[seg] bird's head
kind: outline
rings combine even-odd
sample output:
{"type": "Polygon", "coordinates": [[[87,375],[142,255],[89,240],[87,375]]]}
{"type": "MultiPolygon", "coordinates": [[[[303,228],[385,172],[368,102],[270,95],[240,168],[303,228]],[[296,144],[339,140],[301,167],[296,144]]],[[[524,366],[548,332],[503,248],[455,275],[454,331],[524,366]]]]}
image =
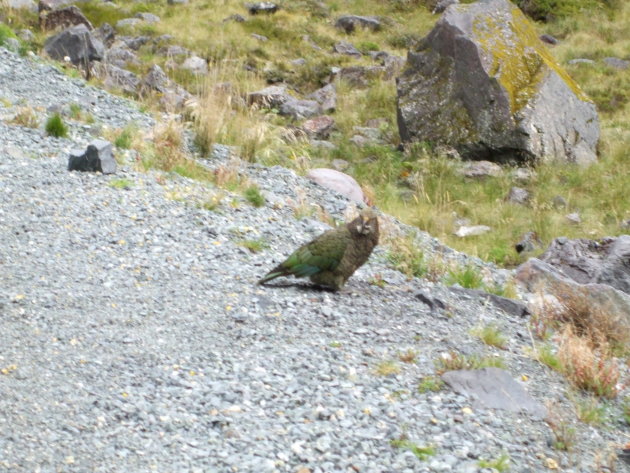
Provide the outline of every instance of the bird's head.
{"type": "Polygon", "coordinates": [[[356,219],[351,222],[352,230],[358,234],[364,236],[378,234],[378,221],[377,216],[373,209],[367,207],[361,211],[359,215],[356,219]]]}

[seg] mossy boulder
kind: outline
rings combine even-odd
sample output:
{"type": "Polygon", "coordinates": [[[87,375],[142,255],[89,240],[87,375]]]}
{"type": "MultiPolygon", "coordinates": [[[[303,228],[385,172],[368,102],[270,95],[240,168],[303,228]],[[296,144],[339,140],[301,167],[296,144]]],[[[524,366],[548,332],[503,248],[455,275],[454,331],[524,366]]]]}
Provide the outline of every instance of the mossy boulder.
{"type": "Polygon", "coordinates": [[[599,138],[599,122],[596,107],[554,59],[529,21],[520,10],[507,0],[482,0],[475,3],[450,6],[431,32],[421,42],[417,49],[409,52],[406,67],[397,79],[399,132],[404,142],[423,141],[454,146],[465,158],[504,162],[517,162],[541,160],[557,160],[584,164],[597,160],[596,149],[599,138]]]}

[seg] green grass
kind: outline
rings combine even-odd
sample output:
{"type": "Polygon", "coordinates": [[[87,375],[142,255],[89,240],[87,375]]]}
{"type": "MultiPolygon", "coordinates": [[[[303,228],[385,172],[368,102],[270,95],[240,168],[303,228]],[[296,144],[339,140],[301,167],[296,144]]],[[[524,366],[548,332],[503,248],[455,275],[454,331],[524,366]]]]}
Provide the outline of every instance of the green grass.
{"type": "Polygon", "coordinates": [[[501,358],[493,356],[467,355],[452,351],[445,356],[434,360],[436,371],[439,374],[449,371],[458,370],[471,370],[480,369],[488,367],[506,368],[505,361],[501,358]]]}
{"type": "Polygon", "coordinates": [[[390,442],[391,446],[395,448],[405,449],[411,451],[415,456],[421,460],[427,460],[431,456],[435,455],[436,451],[435,447],[431,446],[421,446],[414,443],[409,440],[403,439],[397,439],[390,442]]]}
{"type": "MultiPolygon", "coordinates": [[[[599,108],[602,133],[599,162],[586,168],[551,163],[531,166],[536,176],[527,185],[517,182],[506,165],[504,175],[474,182],[457,173],[460,164],[426,142],[412,146],[405,152],[396,150],[400,141],[396,123],[396,93],[394,81],[376,81],[363,90],[340,81],[337,86],[336,130],[330,138],[337,148],[333,150],[313,148],[303,141],[286,139],[295,123],[269,110],[252,110],[242,106],[241,98],[251,91],[266,87],[265,78],[283,79],[297,94],[306,95],[325,83],[333,67],[376,64],[367,56],[357,59],[329,53],[333,44],[346,39],[365,52],[381,49],[404,58],[408,50],[431,29],[438,17],[431,14],[425,3],[414,0],[362,0],[284,3],[282,10],[270,17],[253,17],[242,23],[221,20],[234,13],[245,14],[242,1],[224,0],[219,13],[209,2],[191,3],[172,8],[162,2],[121,3],[118,8],[93,0],[81,3],[80,8],[96,27],[131,16],[139,11],[150,11],[161,17],[160,23],[138,28],[151,35],[173,34],[172,43],[186,47],[209,60],[210,70],[206,83],[190,74],[176,70],[171,74],[187,88],[202,93],[199,107],[191,113],[198,145],[205,153],[214,142],[237,146],[241,158],[269,165],[280,164],[303,172],[307,167],[328,167],[333,159],[344,159],[350,164],[346,172],[371,189],[376,204],[382,210],[424,230],[455,249],[504,266],[518,266],[525,257],[515,252],[514,245],[525,232],[536,231],[544,245],[558,236],[595,238],[623,234],[620,223],[630,218],[630,200],[626,197],[625,181],[630,173],[627,151],[630,147],[630,74],[604,65],[601,60],[609,55],[626,59],[630,50],[630,3],[616,0],[517,0],[528,5],[533,15],[550,20],[536,25],[540,32],[551,33],[562,41],[550,51],[599,108]],[[394,23],[375,33],[360,29],[349,36],[330,25],[334,17],[346,13],[377,15],[392,19],[394,23]],[[355,126],[365,126],[370,119],[381,119],[382,143],[359,147],[350,142],[355,126]],[[453,235],[457,218],[468,218],[472,224],[489,225],[493,231],[481,236],[460,238],[453,235]],[[513,185],[527,188],[532,196],[528,206],[517,206],[503,199],[513,185]],[[583,222],[576,226],[566,221],[565,214],[579,211],[583,222]],[[597,61],[595,65],[567,65],[569,59],[588,58],[597,61]],[[551,200],[559,194],[569,203],[566,209],[554,208],[551,200]],[[217,93],[215,84],[229,82],[232,91],[217,93]],[[250,33],[265,35],[270,40],[262,43],[250,37],[250,33]],[[306,65],[294,67],[289,61],[304,57],[306,65]]],[[[38,49],[46,36],[38,28],[37,15],[16,10],[2,11],[2,20],[16,29],[25,27],[35,31],[34,49],[38,49]]],[[[420,254],[402,271],[409,275],[423,276],[432,272],[420,254]]],[[[166,61],[147,44],[137,53],[146,60],[164,66],[166,61]]],[[[194,178],[208,176],[189,167],[178,165],[175,172],[194,178]]],[[[147,160],[171,170],[176,166],[158,157],[147,160]]],[[[14,35],[7,26],[1,26],[0,39],[14,35]]],[[[395,267],[405,262],[391,261],[395,267]]]]}
{"type": "Polygon", "coordinates": [[[482,459],[478,461],[478,466],[481,468],[489,468],[495,470],[500,473],[506,472],[510,470],[510,456],[506,453],[502,453],[499,457],[495,459],[489,460],[482,459]]]}
{"type": "Polygon", "coordinates": [[[451,286],[457,284],[464,288],[474,289],[483,287],[483,278],[478,267],[470,266],[465,266],[463,267],[455,267],[449,268],[444,279],[445,284],[451,286]]]}
{"type": "Polygon", "coordinates": [[[584,398],[578,398],[573,400],[578,420],[591,425],[604,425],[608,417],[606,406],[602,404],[600,400],[595,397],[588,397],[584,398]]]}
{"type": "Polygon", "coordinates": [[[444,382],[439,377],[435,376],[425,376],[420,381],[417,388],[419,393],[436,392],[441,391],[444,387],[444,382]]]}
{"type": "Polygon", "coordinates": [[[124,149],[128,149],[132,147],[133,139],[134,136],[137,132],[137,126],[131,124],[122,129],[119,133],[114,140],[114,145],[119,148],[124,149]]]}
{"type": "Polygon", "coordinates": [[[507,344],[507,338],[500,330],[495,324],[489,324],[484,326],[476,328],[472,330],[472,334],[478,337],[481,341],[487,345],[495,347],[502,349],[505,349],[507,344]]]}
{"type": "Polygon", "coordinates": [[[543,364],[547,366],[553,370],[558,372],[562,372],[563,368],[562,364],[556,352],[553,348],[551,344],[542,344],[537,347],[536,352],[536,359],[543,364]]]}
{"type": "Polygon", "coordinates": [[[114,179],[110,181],[109,181],[108,185],[111,187],[118,189],[129,189],[134,186],[133,185],[133,181],[130,180],[125,178],[121,178],[117,179],[114,179]]]}
{"type": "Polygon", "coordinates": [[[249,203],[255,207],[261,207],[265,205],[266,201],[265,197],[261,193],[257,185],[253,185],[247,188],[246,188],[244,192],[244,196],[249,203]]]}
{"type": "Polygon", "coordinates": [[[55,113],[47,119],[45,126],[45,130],[48,135],[58,138],[68,137],[68,129],[59,113],[55,113]]]}
{"type": "Polygon", "coordinates": [[[258,253],[269,247],[269,244],[267,240],[262,238],[257,239],[251,239],[241,240],[237,242],[238,245],[243,247],[249,250],[253,253],[258,253]]]}

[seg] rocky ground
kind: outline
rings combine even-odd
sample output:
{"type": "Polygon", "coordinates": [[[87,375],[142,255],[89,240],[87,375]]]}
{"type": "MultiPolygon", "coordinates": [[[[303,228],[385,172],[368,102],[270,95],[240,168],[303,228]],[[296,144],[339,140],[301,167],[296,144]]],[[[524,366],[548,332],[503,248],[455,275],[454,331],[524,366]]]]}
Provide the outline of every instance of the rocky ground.
{"type": "MultiPolygon", "coordinates": [[[[554,433],[543,419],[522,413],[476,408],[470,399],[449,389],[420,394],[420,378],[434,373],[434,361],[452,350],[502,357],[510,374],[553,413],[572,413],[564,379],[525,355],[532,343],[525,318],[501,312],[480,298],[420,279],[410,280],[388,268],[383,247],[354,276],[343,293],[323,292],[287,279],[265,288],[254,282],[295,247],[327,228],[315,218],[295,219],[294,207],[303,195],[340,220],[350,204],[285,169],[242,165],[241,171],[259,184],[268,202],[261,208],[252,207],[242,196],[229,193],[215,211],[198,206],[214,191],[205,184],[155,172],[140,173],[128,162],[114,175],[67,172],[68,150],[85,145],[106,127],[120,127],[132,120],[145,130],[154,123],[133,104],[69,78],[47,65],[0,50],[0,266],[0,471],[23,472],[349,472],[486,472],[481,461],[508,455],[512,472],[561,471],[591,473],[608,461],[607,455],[629,439],[618,422],[601,429],[576,423],[575,444],[568,453],[552,448],[554,433]],[[6,123],[24,103],[43,110],[71,103],[89,104],[95,124],[72,122],[70,139],[48,138],[43,131],[6,123]],[[495,322],[508,337],[507,350],[488,348],[469,333],[473,326],[495,322]],[[435,449],[425,459],[391,442],[402,439],[435,449]],[[256,254],[238,244],[244,240],[262,238],[269,246],[256,254]],[[400,353],[415,352],[414,362],[400,362],[400,353]],[[421,298],[441,301],[445,307],[432,309],[421,298]],[[377,273],[386,283],[383,288],[370,282],[377,273]],[[387,376],[387,366],[400,368],[387,376]]],[[[418,242],[428,250],[467,262],[469,258],[445,249],[427,235],[418,233],[418,242]]],[[[217,146],[208,166],[226,164],[225,149],[217,146]]],[[[505,273],[486,266],[487,277],[504,280],[505,273]]],[[[614,471],[629,471],[619,460],[614,471]]]]}

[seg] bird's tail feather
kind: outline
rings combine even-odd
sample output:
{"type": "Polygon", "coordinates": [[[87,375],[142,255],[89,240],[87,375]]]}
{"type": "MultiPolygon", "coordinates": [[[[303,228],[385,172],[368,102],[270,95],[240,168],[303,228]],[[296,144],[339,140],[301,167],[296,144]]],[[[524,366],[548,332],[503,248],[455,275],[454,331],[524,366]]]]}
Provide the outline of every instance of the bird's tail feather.
{"type": "Polygon", "coordinates": [[[286,275],[286,272],[279,270],[272,270],[266,275],[257,282],[257,284],[263,284],[278,277],[286,275]]]}

